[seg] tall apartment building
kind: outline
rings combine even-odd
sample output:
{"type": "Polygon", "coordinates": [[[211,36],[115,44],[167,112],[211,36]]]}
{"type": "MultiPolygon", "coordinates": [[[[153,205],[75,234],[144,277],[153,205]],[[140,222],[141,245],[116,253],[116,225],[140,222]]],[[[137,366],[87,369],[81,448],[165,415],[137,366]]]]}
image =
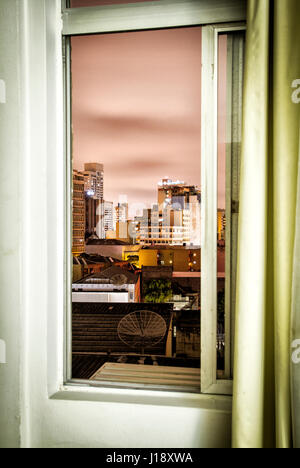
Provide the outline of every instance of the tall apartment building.
{"type": "Polygon", "coordinates": [[[184,209],[188,203],[189,205],[191,197],[196,197],[198,203],[201,204],[201,191],[195,186],[191,186],[182,181],[173,181],[169,179],[162,179],[158,184],[158,202],[160,214],[162,213],[163,209],[172,204],[174,209],[184,209]]]}
{"type": "Polygon", "coordinates": [[[118,203],[116,207],[115,208],[115,224],[120,223],[126,223],[128,220],[128,203],[118,203]]]}
{"type": "Polygon", "coordinates": [[[190,243],[196,246],[201,246],[201,194],[194,194],[195,195],[190,194],[189,198],[188,209],[190,216],[190,243]],[[200,202],[199,200],[200,197],[200,202]]]}
{"type": "MultiPolygon", "coordinates": [[[[194,245],[201,245],[201,191],[198,187],[189,185],[182,181],[173,181],[169,179],[164,179],[158,183],[158,203],[160,216],[165,212],[163,211],[169,208],[175,212],[179,212],[182,211],[185,218],[189,217],[189,235],[187,236],[183,232],[183,236],[188,237],[190,243],[194,245]]],[[[186,218],[181,224],[186,228],[188,222],[186,218]]]]}
{"type": "Polygon", "coordinates": [[[85,194],[84,190],[85,186],[84,178],[83,174],[78,171],[73,170],[73,192],[72,196],[73,202],[73,207],[72,211],[73,217],[73,234],[72,253],[76,256],[82,254],[85,250],[85,194]]]}
{"type": "Polygon", "coordinates": [[[102,201],[101,206],[101,214],[103,221],[103,237],[101,238],[105,238],[105,233],[108,231],[114,231],[114,213],[113,202],[107,201],[102,201]]]}
{"type": "Polygon", "coordinates": [[[85,190],[86,194],[94,199],[103,200],[104,188],[104,171],[103,164],[95,163],[85,163],[84,168],[85,190]]]}
{"type": "Polygon", "coordinates": [[[96,231],[97,219],[97,212],[100,201],[91,197],[87,195],[87,192],[85,192],[85,200],[86,222],[86,228],[85,226],[86,231],[89,235],[94,234],[96,231]]]}
{"type": "Polygon", "coordinates": [[[217,216],[217,227],[218,233],[217,237],[218,241],[223,240],[225,240],[226,228],[226,211],[223,209],[218,209],[217,216]]]}
{"type": "Polygon", "coordinates": [[[159,215],[159,209],[158,205],[154,205],[152,209],[144,209],[142,217],[135,217],[135,223],[137,227],[137,237],[136,242],[142,245],[179,245],[190,244],[191,219],[189,210],[174,210],[170,207],[163,208],[162,216],[159,215]]]}
{"type": "Polygon", "coordinates": [[[85,197],[86,219],[86,225],[85,229],[88,234],[97,234],[101,239],[104,231],[103,218],[101,215],[101,204],[103,200],[104,186],[104,169],[102,164],[96,163],[86,163],[84,166],[84,173],[85,197]]]}

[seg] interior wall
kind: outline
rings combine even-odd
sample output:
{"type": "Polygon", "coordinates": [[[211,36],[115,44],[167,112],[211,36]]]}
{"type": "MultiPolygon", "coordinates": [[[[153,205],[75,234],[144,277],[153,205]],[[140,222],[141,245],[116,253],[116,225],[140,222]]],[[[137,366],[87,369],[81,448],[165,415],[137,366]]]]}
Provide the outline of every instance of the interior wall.
{"type": "MultiPolygon", "coordinates": [[[[64,166],[56,154],[55,135],[55,119],[49,111],[59,75],[55,73],[60,30],[59,0],[0,0],[0,79],[5,79],[7,86],[7,101],[5,105],[0,104],[0,175],[1,179],[0,216],[2,226],[0,232],[0,266],[1,270],[0,293],[1,312],[0,317],[0,339],[5,339],[7,346],[7,364],[0,364],[0,447],[85,447],[122,448],[155,447],[159,448],[230,447],[231,415],[228,403],[224,409],[205,409],[199,402],[191,407],[99,401],[80,401],[49,398],[50,389],[49,378],[58,379],[58,369],[61,365],[57,343],[62,346],[62,322],[53,320],[59,312],[57,306],[59,298],[54,287],[56,280],[55,251],[60,242],[55,234],[56,210],[64,202],[55,180],[55,172],[64,166]]],[[[218,396],[210,399],[217,402],[218,396]]]]}
{"type": "Polygon", "coordinates": [[[20,442],[20,407],[19,403],[20,363],[20,347],[21,343],[20,324],[21,298],[20,291],[21,287],[20,266],[21,261],[20,240],[21,231],[20,214],[20,200],[21,168],[20,161],[21,157],[20,144],[20,120],[19,113],[21,105],[20,96],[20,50],[18,24],[18,2],[14,0],[1,0],[0,5],[0,80],[2,80],[0,103],[0,216],[1,222],[0,239],[0,339],[7,352],[0,357],[0,447],[18,447],[20,442]]]}

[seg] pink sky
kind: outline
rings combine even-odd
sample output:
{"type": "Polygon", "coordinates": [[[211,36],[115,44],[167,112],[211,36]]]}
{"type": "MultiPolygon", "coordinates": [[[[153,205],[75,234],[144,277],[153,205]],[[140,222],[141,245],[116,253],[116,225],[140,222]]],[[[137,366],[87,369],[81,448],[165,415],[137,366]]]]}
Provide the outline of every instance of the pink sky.
{"type": "Polygon", "coordinates": [[[104,194],[106,200],[117,201],[119,194],[127,194],[129,202],[145,202],[149,205],[157,202],[157,183],[162,177],[167,176],[200,186],[201,116],[201,27],[74,37],[72,41],[73,130],[74,136],[74,167],[82,170],[84,162],[98,162],[104,164],[104,194]]]}
{"type": "MultiPolygon", "coordinates": [[[[149,206],[157,201],[157,181],[166,176],[200,186],[201,122],[201,27],[74,37],[72,39],[73,132],[74,136],[74,168],[82,170],[85,161],[104,163],[104,195],[106,200],[117,202],[120,195],[127,195],[129,203],[144,203],[149,206]]],[[[219,182],[218,186],[219,198],[218,207],[224,207],[225,199],[226,79],[226,35],[220,37],[218,122],[219,182]]],[[[89,4],[100,3],[99,0],[89,0],[89,4]]]]}
{"type": "Polygon", "coordinates": [[[227,71],[227,63],[226,59],[227,55],[227,35],[219,35],[219,52],[218,75],[218,208],[225,208],[225,200],[226,188],[225,184],[226,164],[226,109],[227,105],[226,101],[227,71]]]}

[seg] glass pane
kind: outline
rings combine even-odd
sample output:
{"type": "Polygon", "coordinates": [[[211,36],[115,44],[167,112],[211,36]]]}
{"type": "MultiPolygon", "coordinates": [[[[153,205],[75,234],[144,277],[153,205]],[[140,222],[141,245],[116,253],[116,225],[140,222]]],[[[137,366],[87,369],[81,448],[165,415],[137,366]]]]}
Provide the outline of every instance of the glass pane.
{"type": "Polygon", "coordinates": [[[245,32],[232,33],[219,35],[218,72],[218,189],[217,238],[218,263],[217,280],[217,310],[218,314],[217,327],[217,364],[218,376],[222,378],[228,378],[232,376],[232,359],[235,299],[236,256],[237,240],[240,159],[241,141],[243,69],[245,32]]]}
{"type": "Polygon", "coordinates": [[[73,201],[73,378],[130,381],[140,383],[145,373],[151,371],[147,381],[153,384],[180,385],[199,392],[200,376],[200,288],[201,128],[201,27],[153,31],[76,37],[71,38],[72,56],[73,201]],[[120,369],[119,377],[112,372],[116,365],[120,369]]]}
{"type": "Polygon", "coordinates": [[[70,0],[70,7],[72,8],[83,7],[100,6],[107,5],[122,4],[137,3],[151,1],[161,1],[159,0],[129,0],[131,1],[125,0],[70,0]]]}
{"type": "Polygon", "coordinates": [[[227,35],[219,35],[219,42],[218,65],[218,198],[217,229],[217,243],[218,247],[217,266],[217,349],[217,367],[218,371],[225,369],[225,355],[224,351],[225,347],[225,257],[226,209],[226,115],[227,111],[226,102],[226,93],[227,53],[227,35]]]}

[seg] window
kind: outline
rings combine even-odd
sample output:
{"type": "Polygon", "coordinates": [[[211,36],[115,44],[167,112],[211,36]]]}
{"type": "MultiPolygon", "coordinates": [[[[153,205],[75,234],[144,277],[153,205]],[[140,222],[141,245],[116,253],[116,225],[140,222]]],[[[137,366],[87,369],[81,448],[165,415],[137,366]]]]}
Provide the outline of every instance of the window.
{"type": "Polygon", "coordinates": [[[219,377],[231,377],[233,372],[233,342],[234,330],[236,275],[239,196],[239,182],[241,142],[242,107],[243,70],[245,43],[245,31],[228,32],[220,30],[218,37],[218,171],[218,207],[217,224],[218,266],[217,295],[218,337],[218,358],[222,360],[222,370],[218,365],[219,377]],[[225,272],[225,279],[222,277],[225,272]]]}
{"type": "MultiPolygon", "coordinates": [[[[162,0],[150,5],[145,2],[123,7],[121,16],[117,7],[99,6],[83,10],[79,8],[65,10],[63,15],[65,56],[66,128],[66,156],[70,162],[68,178],[71,189],[67,195],[69,208],[68,231],[73,237],[73,248],[68,247],[68,270],[69,298],[72,294],[73,303],[68,315],[68,354],[74,358],[67,363],[66,381],[89,378],[91,385],[128,386],[197,392],[230,394],[231,390],[238,196],[244,37],[244,25],[238,22],[245,17],[239,1],[231,12],[219,9],[220,18],[207,19],[211,14],[206,2],[186,2],[182,16],[175,14],[170,25],[170,9],[184,8],[179,3],[162,0]],[[157,139],[147,140],[144,126],[152,100],[152,110],[157,113],[156,133],[171,132],[172,139],[157,139]],[[184,59],[184,44],[188,44],[187,50],[196,52],[191,63],[184,59]],[[181,84],[182,94],[175,92],[182,72],[186,87],[181,84]],[[157,63],[151,62],[150,44],[155,50],[157,63]],[[133,129],[136,137],[128,143],[125,139],[133,129]],[[217,25],[207,24],[225,20],[235,23],[217,25]],[[172,177],[164,177],[163,167],[172,173],[172,177]],[[175,62],[182,51],[182,67],[175,62]],[[133,89],[127,90],[130,79],[134,81],[133,89]],[[151,20],[144,15],[151,10],[151,20]],[[168,45],[169,57],[163,55],[168,45]],[[98,118],[89,120],[92,112],[98,118]],[[176,165],[169,156],[173,152],[176,165]],[[178,132],[174,132],[176,117],[178,132]],[[175,104],[183,107],[174,111],[175,104]],[[159,87],[165,94],[156,93],[159,87]],[[131,64],[126,62],[131,53],[131,64]],[[171,99],[172,90],[177,99],[171,99]],[[146,74],[142,75],[143,64],[146,74]]],[[[83,2],[70,5],[80,7],[83,2]]]]}

